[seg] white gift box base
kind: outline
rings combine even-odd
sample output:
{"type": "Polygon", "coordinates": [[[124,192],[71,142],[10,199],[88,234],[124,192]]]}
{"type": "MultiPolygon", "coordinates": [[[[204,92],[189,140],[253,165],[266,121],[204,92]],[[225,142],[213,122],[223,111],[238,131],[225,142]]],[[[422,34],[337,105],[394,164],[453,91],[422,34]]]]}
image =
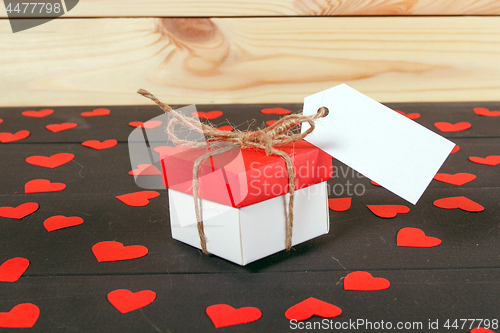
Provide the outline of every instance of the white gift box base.
{"type": "MultiPolygon", "coordinates": [[[[235,208],[206,200],[202,200],[202,210],[204,222],[204,229],[207,240],[207,248],[210,253],[240,265],[244,265],[285,249],[286,213],[289,194],[285,194],[247,207],[235,208]]],[[[329,218],[326,181],[295,192],[293,232],[292,244],[295,245],[327,233],[329,229],[329,218]]],[[[201,249],[196,221],[193,196],[169,188],[169,201],[172,238],[201,249]]]]}

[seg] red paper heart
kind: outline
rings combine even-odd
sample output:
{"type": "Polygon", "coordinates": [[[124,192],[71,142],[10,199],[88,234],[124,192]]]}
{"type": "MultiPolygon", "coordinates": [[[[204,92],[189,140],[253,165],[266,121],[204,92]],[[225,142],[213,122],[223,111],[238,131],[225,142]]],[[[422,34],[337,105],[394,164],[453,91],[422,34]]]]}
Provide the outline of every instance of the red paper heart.
{"type": "Polygon", "coordinates": [[[437,173],[434,177],[434,179],[446,183],[455,185],[460,186],[469,182],[475,179],[477,177],[473,174],[467,173],[458,173],[453,175],[451,174],[441,173],[437,173]]]}
{"type": "Polygon", "coordinates": [[[114,241],[104,241],[96,244],[91,248],[98,262],[107,262],[114,261],[129,260],[139,258],[144,256],[148,254],[148,249],[144,246],[140,245],[136,245],[124,246],[122,243],[114,241]]]}
{"type": "Polygon", "coordinates": [[[266,108],[261,110],[261,113],[265,114],[269,114],[284,115],[291,114],[291,112],[290,110],[279,107],[275,107],[277,108],[266,108]]]}
{"type": "Polygon", "coordinates": [[[87,117],[106,116],[110,114],[110,110],[105,108],[98,108],[91,111],[89,111],[81,113],[81,116],[86,117],[87,117]]]}
{"type": "Polygon", "coordinates": [[[129,171],[129,175],[141,176],[156,175],[161,175],[161,173],[156,166],[149,164],[139,164],[137,168],[133,170],[129,171]]]}
{"type": "Polygon", "coordinates": [[[500,116],[500,111],[490,111],[490,110],[486,108],[479,107],[473,109],[474,113],[481,116],[496,117],[500,116]]]}
{"type": "Polygon", "coordinates": [[[156,298],[156,292],[149,290],[144,290],[134,293],[126,289],[119,289],[111,292],[107,294],[108,301],[119,311],[122,313],[127,313],[138,309],[146,306],[153,302],[156,298]]]}
{"type": "Polygon", "coordinates": [[[0,142],[5,143],[7,143],[21,140],[27,138],[30,134],[30,132],[26,130],[22,130],[15,133],[3,132],[0,133],[0,142]]]}
{"type": "Polygon", "coordinates": [[[201,119],[214,119],[219,117],[223,115],[223,112],[221,111],[210,111],[208,112],[195,112],[191,114],[192,116],[197,117],[201,119]]]}
{"type": "Polygon", "coordinates": [[[116,146],[118,142],[114,139],[109,139],[111,140],[106,140],[101,142],[97,140],[90,140],[82,142],[82,145],[86,147],[92,148],[98,150],[107,149],[116,146]]]}
{"type": "Polygon", "coordinates": [[[117,199],[130,206],[136,207],[140,207],[148,205],[150,203],[149,200],[150,199],[158,197],[161,193],[154,191],[141,191],[137,192],[116,196],[117,199]]]}
{"type": "Polygon", "coordinates": [[[55,133],[71,129],[77,127],[77,124],[75,123],[63,123],[59,124],[51,124],[46,126],[46,128],[50,131],[55,133]]]}
{"type": "Polygon", "coordinates": [[[440,245],[442,241],[435,237],[426,236],[424,232],[420,229],[416,228],[407,227],[400,230],[397,235],[397,246],[404,247],[434,247],[440,245]]]}
{"type": "Polygon", "coordinates": [[[0,125],[3,121],[4,120],[0,118],[0,125]]]}
{"type": "Polygon", "coordinates": [[[22,115],[27,117],[42,118],[50,115],[54,113],[54,110],[50,109],[42,109],[44,110],[34,111],[26,111],[22,112],[22,115]]]}
{"type": "Polygon", "coordinates": [[[398,213],[408,213],[410,210],[410,208],[406,206],[402,205],[366,205],[370,210],[373,213],[378,216],[384,218],[391,218],[395,217],[398,213]]]}
{"type": "Polygon", "coordinates": [[[496,333],[493,331],[485,328],[480,327],[472,329],[470,333],[496,333]]]}
{"type": "Polygon", "coordinates": [[[52,183],[48,180],[44,179],[35,179],[30,181],[25,184],[25,193],[38,193],[53,192],[65,190],[66,186],[64,183],[52,183]]]}
{"type": "Polygon", "coordinates": [[[16,207],[0,207],[0,217],[3,217],[15,219],[21,219],[33,213],[39,209],[39,205],[37,203],[33,202],[29,202],[20,205],[16,207]]]}
{"type": "Polygon", "coordinates": [[[261,318],[262,314],[258,308],[252,307],[247,307],[236,309],[229,305],[225,304],[217,304],[209,306],[206,310],[207,315],[208,315],[216,328],[218,328],[236,325],[249,323],[257,320],[261,318]]]}
{"type": "Polygon", "coordinates": [[[146,129],[150,129],[155,128],[161,125],[162,123],[162,121],[156,120],[150,120],[152,121],[142,122],[139,121],[131,122],[128,124],[132,127],[142,127],[146,129]]]}
{"type": "Polygon", "coordinates": [[[466,130],[470,128],[471,128],[471,124],[467,122],[461,122],[454,124],[453,124],[446,122],[437,122],[433,125],[438,129],[443,132],[454,132],[466,130]]]}
{"type": "Polygon", "coordinates": [[[338,198],[328,199],[328,205],[331,210],[339,212],[348,210],[351,206],[352,197],[348,197],[346,198],[338,198]]]}
{"type": "Polygon", "coordinates": [[[479,212],[484,210],[484,207],[477,203],[469,199],[464,196],[460,196],[456,197],[451,197],[439,199],[432,203],[437,207],[445,209],[461,209],[465,211],[472,212],[479,212]]]}
{"type": "Polygon", "coordinates": [[[30,164],[47,168],[53,169],[66,163],[74,159],[74,154],[68,153],[60,153],[48,157],[44,156],[33,156],[26,158],[26,162],[30,164]]]}
{"type": "Polygon", "coordinates": [[[457,145],[455,145],[450,154],[452,154],[458,152],[460,149],[461,148],[457,145]]]}
{"type": "Polygon", "coordinates": [[[381,185],[377,183],[372,180],[371,179],[370,183],[375,186],[381,187],[381,185]]]}
{"type": "Polygon", "coordinates": [[[331,318],[339,316],[342,312],[341,308],[329,303],[320,300],[313,297],[311,297],[289,308],[285,313],[285,317],[290,320],[302,321],[310,318],[315,315],[320,317],[327,318],[331,318]]]}
{"type": "Polygon", "coordinates": [[[233,127],[232,127],[228,125],[224,126],[223,126],[219,128],[219,130],[224,131],[233,131],[233,127]]]}
{"type": "Polygon", "coordinates": [[[365,291],[375,291],[388,289],[390,286],[390,281],[384,278],[373,277],[370,273],[362,271],[357,271],[348,274],[344,279],[344,290],[365,291]]]}
{"type": "Polygon", "coordinates": [[[413,113],[405,114],[404,112],[396,110],[393,110],[404,116],[410,119],[414,120],[419,118],[422,116],[418,113],[413,113]]]}
{"type": "Polygon", "coordinates": [[[45,220],[43,224],[47,231],[50,232],[52,231],[70,227],[82,224],[84,221],[82,218],[74,216],[72,217],[67,217],[60,215],[56,215],[58,216],[53,216],[45,220]]]}
{"type": "Polygon", "coordinates": [[[7,260],[0,266],[0,282],[14,282],[18,280],[27,269],[30,263],[28,259],[18,257],[7,260]]]}
{"type": "Polygon", "coordinates": [[[267,126],[270,126],[277,122],[279,120],[269,120],[265,122],[267,126]]]}
{"type": "Polygon", "coordinates": [[[39,316],[40,312],[39,308],[35,305],[30,303],[23,303],[15,306],[8,312],[0,312],[0,328],[29,328],[33,327],[37,320],[39,316]]]}
{"type": "Polygon", "coordinates": [[[500,155],[493,155],[483,158],[470,156],[469,159],[470,161],[478,164],[482,164],[486,165],[495,166],[499,164],[500,164],[500,155]]]}

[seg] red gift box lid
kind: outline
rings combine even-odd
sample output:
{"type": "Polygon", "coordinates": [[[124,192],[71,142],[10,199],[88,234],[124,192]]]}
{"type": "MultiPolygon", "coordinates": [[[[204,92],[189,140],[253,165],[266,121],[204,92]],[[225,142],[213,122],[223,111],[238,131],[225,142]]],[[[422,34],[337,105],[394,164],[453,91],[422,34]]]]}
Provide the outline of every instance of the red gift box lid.
{"type": "MultiPolygon", "coordinates": [[[[265,151],[259,149],[247,148],[243,149],[235,148],[235,149],[207,158],[200,164],[198,180],[198,197],[238,208],[244,207],[288,193],[288,175],[284,159],[276,155],[266,155],[265,151]]],[[[332,177],[332,157],[315,146],[305,141],[301,140],[288,145],[276,147],[290,156],[293,164],[296,190],[310,186],[327,180],[332,177]]],[[[193,167],[195,160],[209,151],[205,148],[196,149],[181,145],[174,147],[161,147],[161,157],[163,180],[166,187],[192,195],[193,177],[193,167]]]]}

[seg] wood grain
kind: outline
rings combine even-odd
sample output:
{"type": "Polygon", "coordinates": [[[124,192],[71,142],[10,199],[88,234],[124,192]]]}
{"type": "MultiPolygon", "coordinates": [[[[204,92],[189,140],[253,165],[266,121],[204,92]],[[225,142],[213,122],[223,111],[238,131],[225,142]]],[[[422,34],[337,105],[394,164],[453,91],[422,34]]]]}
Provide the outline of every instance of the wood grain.
{"type": "MultiPolygon", "coordinates": [[[[345,16],[368,15],[500,15],[500,0],[494,0],[313,0],[277,0],[273,1],[263,0],[235,0],[231,1],[215,0],[140,0],[80,0],[77,6],[64,16],[71,17],[206,17],[255,16],[317,16],[334,15],[345,16]]],[[[4,6],[0,6],[0,17],[7,17],[4,6]]]]}
{"type": "Polygon", "coordinates": [[[0,20],[0,106],[145,104],[149,102],[135,93],[140,87],[150,90],[170,104],[217,103],[300,102],[306,96],[344,82],[381,102],[414,101],[463,101],[498,100],[500,88],[500,17],[477,18],[465,17],[434,18],[430,17],[339,17],[333,18],[267,18],[167,19],[145,18],[113,19],[74,19],[56,20],[24,32],[12,34],[7,20],[0,20]]]}

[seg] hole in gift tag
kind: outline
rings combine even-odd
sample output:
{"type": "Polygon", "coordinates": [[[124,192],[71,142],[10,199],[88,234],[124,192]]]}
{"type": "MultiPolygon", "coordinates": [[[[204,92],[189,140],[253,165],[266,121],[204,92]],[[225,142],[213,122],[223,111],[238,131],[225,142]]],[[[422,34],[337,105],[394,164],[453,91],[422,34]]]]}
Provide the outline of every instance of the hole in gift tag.
{"type": "Polygon", "coordinates": [[[324,113],[323,117],[324,117],[328,116],[329,112],[329,109],[326,107],[323,106],[321,107],[317,110],[317,113],[321,113],[322,111],[324,113]]]}

